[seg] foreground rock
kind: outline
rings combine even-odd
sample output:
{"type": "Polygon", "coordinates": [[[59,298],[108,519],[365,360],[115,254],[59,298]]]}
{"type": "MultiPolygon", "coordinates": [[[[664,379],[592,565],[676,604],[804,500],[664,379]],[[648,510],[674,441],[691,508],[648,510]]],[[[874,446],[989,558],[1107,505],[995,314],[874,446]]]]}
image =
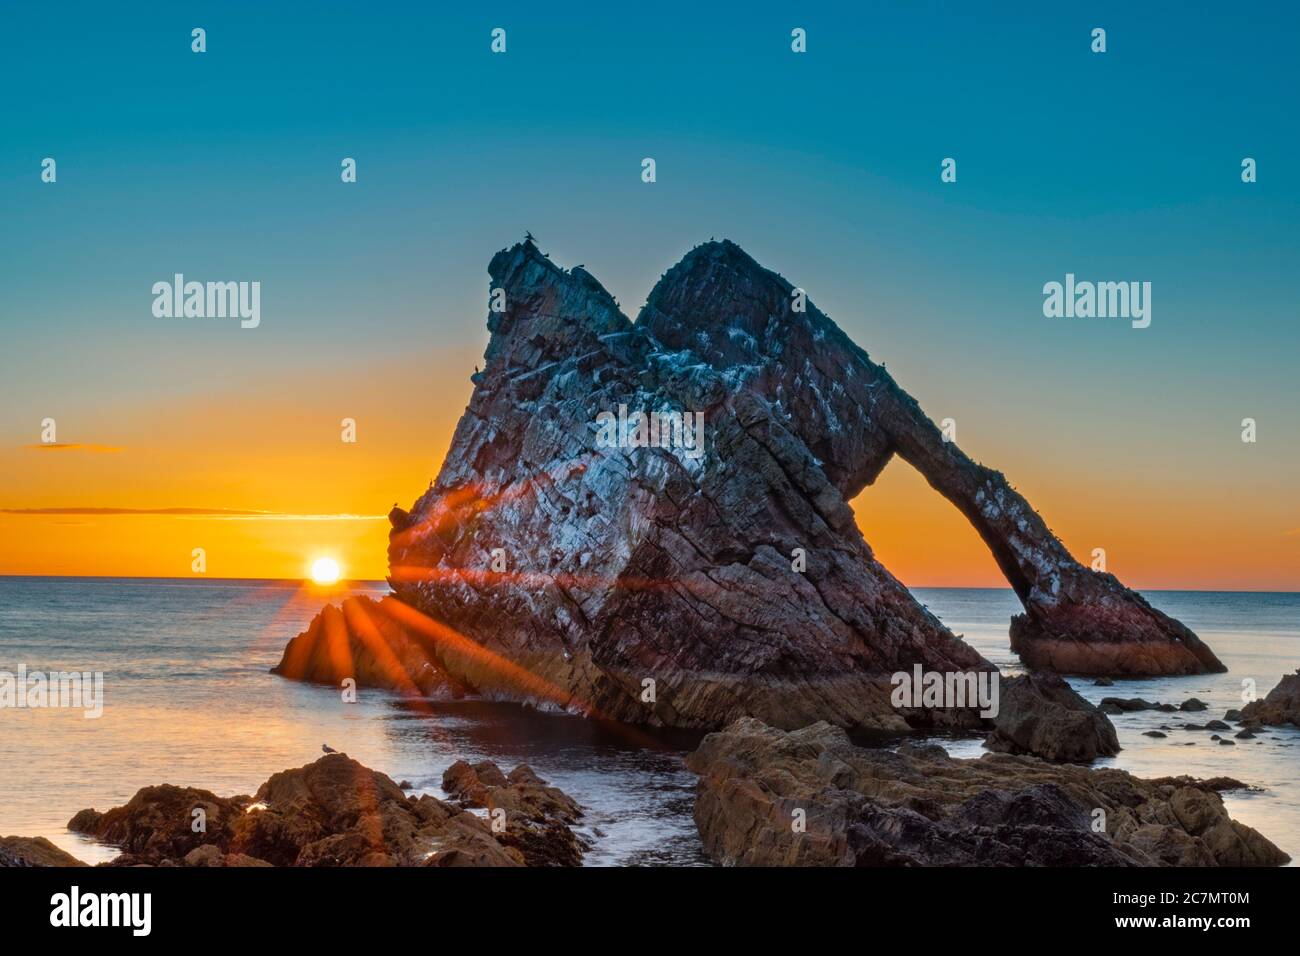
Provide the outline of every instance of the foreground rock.
{"type": "Polygon", "coordinates": [[[550,786],[527,765],[519,765],[507,776],[493,762],[485,761],[472,765],[460,760],[443,774],[443,787],[459,805],[489,810],[489,821],[501,824],[501,830],[493,833],[502,844],[519,850],[528,866],[578,866],[587,846],[570,828],[583,814],[577,802],[557,788],[550,786]]]}
{"type": "MultiPolygon", "coordinates": [[[[275,774],[251,797],[221,798],[207,791],[166,785],[141,789],[126,805],[102,813],[84,809],[69,822],[68,828],[122,848],[122,854],[108,865],[208,866],[528,866],[530,854],[514,844],[533,847],[529,834],[538,829],[557,842],[573,817],[552,815],[543,807],[526,819],[506,813],[499,833],[476,814],[426,795],[410,799],[391,779],[341,754],[329,754],[309,765],[275,774]],[[195,820],[203,821],[203,828],[195,832],[195,820]]],[[[582,846],[563,856],[562,863],[577,864],[582,846]]],[[[532,788],[535,777],[519,781],[520,789],[532,788]]],[[[561,862],[558,852],[548,863],[561,862]]]]}
{"type": "Polygon", "coordinates": [[[1240,716],[1242,722],[1248,725],[1267,725],[1282,726],[1289,723],[1300,728],[1300,668],[1295,674],[1285,675],[1278,684],[1263,700],[1251,702],[1241,709],[1240,716]]]}
{"type": "Polygon", "coordinates": [[[354,679],[358,687],[375,687],[388,689],[411,696],[445,699],[464,697],[465,688],[449,676],[437,661],[432,643],[400,621],[404,611],[391,596],[376,602],[365,596],[346,598],[339,608],[329,604],[312,620],[307,630],[290,641],[272,672],[289,678],[338,686],[346,678],[354,679]]]}
{"type": "Polygon", "coordinates": [[[125,805],[102,812],[91,809],[79,811],[68,823],[68,829],[122,849],[119,866],[134,863],[158,864],[168,861],[178,861],[191,851],[206,843],[222,847],[229,846],[234,836],[234,824],[243,817],[249,798],[223,798],[205,790],[163,784],[142,788],[125,805]],[[195,827],[201,823],[205,830],[196,833],[195,827]]]}
{"type": "Polygon", "coordinates": [[[715,728],[746,714],[789,729],[820,719],[848,728],[971,727],[968,709],[895,710],[889,702],[889,675],[919,665],[929,672],[988,670],[991,666],[944,627],[873,557],[848,504],[898,453],[973,522],[1026,607],[1011,629],[1014,644],[1030,667],[1099,674],[1191,673],[1223,667],[1197,637],[1115,580],[1079,565],[1002,475],[974,463],[941,434],[910,396],[794,287],[728,242],[702,244],[662,277],[634,325],[590,272],[560,269],[527,241],[493,257],[491,287],[504,295],[504,311],[491,311],[485,363],[436,481],[411,507],[390,514],[389,577],[408,628],[426,640],[439,667],[473,692],[633,722],[715,728]]]}
{"type": "Polygon", "coordinates": [[[1076,693],[1065,680],[1056,675],[1044,673],[1000,679],[1000,708],[984,746],[994,751],[1016,754],[1030,754],[1054,762],[1088,763],[1100,756],[1113,756],[1121,750],[1114,726],[1105,714],[1076,693]]]}
{"type": "Polygon", "coordinates": [[[1180,780],[1144,781],[1118,770],[1052,765],[1030,757],[989,755],[977,760],[955,760],[938,747],[904,747],[898,753],[854,747],[842,730],[822,722],[794,732],[784,732],[746,718],[706,738],[686,762],[700,777],[694,815],[707,851],[717,863],[741,865],[827,865],[912,866],[952,865],[1259,866],[1283,864],[1289,857],[1257,832],[1229,818],[1217,793],[1208,786],[1180,780]],[[1092,830],[1098,819],[1104,819],[1104,833],[1092,830]]]}
{"type": "Polygon", "coordinates": [[[60,849],[43,837],[30,837],[9,836],[0,838],[0,868],[21,867],[83,867],[88,865],[60,849]]]}

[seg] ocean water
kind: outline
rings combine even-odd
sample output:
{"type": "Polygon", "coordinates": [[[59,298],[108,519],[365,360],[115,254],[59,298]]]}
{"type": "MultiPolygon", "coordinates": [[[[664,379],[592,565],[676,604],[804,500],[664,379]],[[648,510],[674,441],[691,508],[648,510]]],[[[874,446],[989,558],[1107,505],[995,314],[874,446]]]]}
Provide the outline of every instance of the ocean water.
{"type": "MultiPolygon", "coordinates": [[[[680,759],[698,742],[699,734],[651,732],[504,704],[464,702],[415,706],[385,692],[361,690],[357,703],[345,704],[335,689],[287,681],[268,673],[288,640],[303,629],[325,601],[342,598],[290,582],[0,577],[0,669],[104,671],[105,705],[102,717],[90,721],[73,709],[0,710],[0,835],[42,835],[89,863],[110,859],[115,853],[67,831],[65,824],[80,808],[122,805],[141,787],[164,782],[201,787],[223,795],[250,793],[272,773],[313,761],[326,743],[420,791],[441,797],[441,773],[456,759],[492,759],[507,770],[524,761],[587,807],[584,830],[593,843],[588,865],[705,864],[691,814],[694,780],[680,759]]],[[[1294,857],[1300,857],[1300,728],[1275,729],[1256,740],[1221,747],[1208,733],[1177,730],[1179,722],[1203,722],[1241,705],[1242,679],[1254,679],[1261,696],[1300,664],[1300,594],[1150,592],[1147,598],[1200,633],[1230,669],[1225,675],[1121,681],[1106,689],[1080,678],[1071,682],[1084,697],[1135,696],[1177,703],[1196,695],[1211,706],[1200,714],[1133,713],[1113,717],[1124,751],[1103,763],[1146,775],[1233,776],[1264,790],[1224,795],[1234,817],[1257,828],[1294,857]],[[1141,735],[1163,724],[1173,728],[1162,741],[1141,735]]],[[[980,652],[1008,671],[1019,666],[1007,643],[1008,620],[1020,608],[1010,590],[917,589],[917,597],[980,652]]],[[[978,756],[978,738],[937,740],[956,756],[978,756]]],[[[386,586],[362,584],[349,591],[381,596],[386,586]]]]}
{"type": "MultiPolygon", "coordinates": [[[[1227,673],[1180,677],[1115,679],[1112,687],[1096,686],[1092,678],[1069,678],[1074,690],[1094,704],[1109,696],[1179,704],[1194,696],[1209,705],[1205,711],[1170,713],[1143,711],[1110,716],[1123,749],[1116,757],[1095,760],[1093,767],[1114,766],[1144,778],[1186,774],[1200,778],[1228,775],[1263,791],[1232,791],[1222,794],[1231,816],[1263,833],[1292,857],[1292,866],[1300,864],[1300,727],[1270,728],[1254,740],[1234,740],[1230,747],[1211,739],[1213,733],[1231,739],[1239,727],[1226,731],[1185,731],[1180,724],[1203,724],[1245,704],[1243,681],[1254,681],[1256,695],[1262,699],[1283,677],[1300,667],[1300,593],[1144,591],[1149,603],[1181,621],[1202,637],[1228,669],[1227,673]],[[1153,729],[1168,734],[1163,740],[1142,735],[1153,729]]],[[[1007,674],[1021,670],[1019,659],[1009,648],[1008,622],[1021,608],[1012,590],[914,589],[915,596],[951,628],[1007,674]]],[[[976,757],[985,752],[979,739],[933,739],[955,757],[976,757]]]]}

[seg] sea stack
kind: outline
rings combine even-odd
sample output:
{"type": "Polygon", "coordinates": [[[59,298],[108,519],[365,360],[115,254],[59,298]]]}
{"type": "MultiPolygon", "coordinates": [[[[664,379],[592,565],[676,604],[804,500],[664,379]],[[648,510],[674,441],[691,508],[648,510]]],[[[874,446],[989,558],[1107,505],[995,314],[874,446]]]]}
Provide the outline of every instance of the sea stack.
{"type": "Polygon", "coordinates": [[[900,670],[984,670],[992,667],[928,613],[871,553],[848,504],[898,453],[965,514],[986,542],[1026,609],[1011,625],[1012,643],[1028,667],[1090,674],[1176,674],[1223,670],[1215,655],[1184,626],[1152,608],[1112,576],[1082,567],[1002,475],[975,463],[944,437],[915,401],[797,289],[727,241],[697,246],[659,281],[634,324],[586,269],[562,270],[528,241],[496,254],[491,263],[490,344],[439,476],[409,511],[393,509],[389,580],[399,602],[420,617],[441,668],[479,694],[550,704],[626,721],[716,729],[743,715],[792,729],[820,719],[848,729],[970,725],[970,711],[896,709],[889,703],[889,675],[900,670]],[[672,423],[701,413],[705,421],[703,454],[672,441],[672,423]],[[642,415],[641,426],[610,441],[602,426],[625,407],[642,415]],[[669,439],[645,426],[668,421],[669,439]]]}

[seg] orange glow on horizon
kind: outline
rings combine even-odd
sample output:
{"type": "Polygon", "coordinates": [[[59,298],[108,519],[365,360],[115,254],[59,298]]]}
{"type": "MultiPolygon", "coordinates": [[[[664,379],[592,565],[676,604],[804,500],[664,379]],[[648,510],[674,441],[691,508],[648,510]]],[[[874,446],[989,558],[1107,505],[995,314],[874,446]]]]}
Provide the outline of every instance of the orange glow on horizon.
{"type": "MultiPolygon", "coordinates": [[[[159,406],[103,409],[103,422],[79,423],[79,433],[121,450],[113,454],[33,451],[18,443],[0,448],[0,575],[305,579],[311,560],[328,555],[352,581],[387,579],[388,509],[395,503],[407,508],[435,475],[472,385],[463,373],[479,359],[473,350],[326,376],[339,387],[338,412],[317,410],[319,371],[259,389],[249,386],[159,406]],[[356,444],[340,441],[338,424],[345,411],[359,423],[356,444]],[[203,576],[192,569],[195,548],[205,552],[203,576]],[[139,513],[102,513],[107,507],[139,513]]],[[[1105,460],[1080,445],[1037,452],[1054,434],[1027,426],[1013,434],[997,432],[984,452],[999,465],[1079,560],[1087,562],[1094,547],[1106,549],[1109,570],[1138,589],[1300,590],[1300,516],[1286,509],[1294,497],[1287,470],[1275,461],[1262,473],[1250,458],[1225,459],[1192,475],[1139,448],[1109,449],[1105,460]]],[[[896,460],[852,502],[860,528],[880,562],[908,586],[1006,587],[988,551],[965,519],[906,463],[896,460]]],[[[444,520],[452,506],[490,508],[535,489],[526,481],[493,496],[469,487],[408,532],[415,535],[444,520]]],[[[425,569],[397,569],[400,575],[428,573],[425,569]]]]}

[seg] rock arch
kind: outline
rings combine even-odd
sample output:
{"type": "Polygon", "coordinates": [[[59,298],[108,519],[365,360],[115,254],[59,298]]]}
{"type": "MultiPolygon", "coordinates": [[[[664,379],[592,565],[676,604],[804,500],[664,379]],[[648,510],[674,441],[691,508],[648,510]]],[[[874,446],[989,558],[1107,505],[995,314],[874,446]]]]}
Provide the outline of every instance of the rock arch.
{"type": "Polygon", "coordinates": [[[974,462],[927,417],[915,400],[790,282],[762,267],[736,245],[727,241],[699,245],[660,280],[637,321],[668,348],[691,348],[712,365],[776,401],[788,413],[787,424],[803,438],[847,501],[872,482],[895,454],[914,466],[934,489],[956,506],[978,532],[1026,610],[1011,621],[1011,644],[1028,667],[1084,674],[1186,674],[1226,670],[1211,650],[1189,629],[1156,609],[1112,575],[1082,566],[1001,473],[974,462]]]}

